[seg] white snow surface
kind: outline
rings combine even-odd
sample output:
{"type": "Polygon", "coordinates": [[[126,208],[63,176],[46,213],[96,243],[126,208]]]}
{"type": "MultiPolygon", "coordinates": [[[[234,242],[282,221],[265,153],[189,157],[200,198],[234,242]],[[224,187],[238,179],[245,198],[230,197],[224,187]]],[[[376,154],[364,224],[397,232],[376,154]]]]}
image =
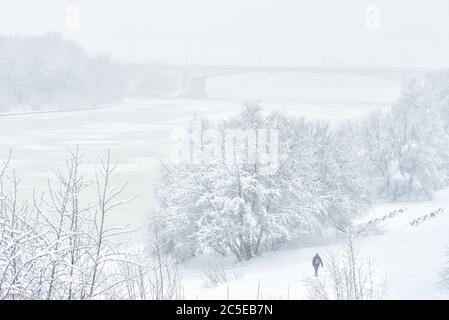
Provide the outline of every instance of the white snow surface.
{"type": "MultiPolygon", "coordinates": [[[[370,220],[382,217],[395,210],[406,208],[407,210],[381,223],[377,233],[360,237],[358,241],[361,256],[374,259],[378,265],[377,270],[381,276],[387,275],[388,283],[384,299],[449,299],[449,290],[442,288],[440,282],[441,271],[449,259],[448,253],[449,245],[449,188],[436,193],[433,199],[429,201],[401,203],[389,203],[378,205],[357,222],[363,224],[370,220]],[[429,214],[441,207],[445,212],[423,222],[417,226],[410,226],[410,222],[419,217],[429,214]]],[[[259,299],[306,299],[306,289],[302,280],[306,277],[313,275],[312,258],[317,251],[324,258],[327,253],[340,249],[338,244],[310,246],[298,249],[289,249],[269,253],[248,262],[238,263],[212,255],[199,257],[181,266],[185,295],[189,299],[256,299],[259,285],[259,299]],[[203,286],[204,270],[217,265],[223,267],[230,278],[237,278],[214,288],[207,288],[203,286]]]]}

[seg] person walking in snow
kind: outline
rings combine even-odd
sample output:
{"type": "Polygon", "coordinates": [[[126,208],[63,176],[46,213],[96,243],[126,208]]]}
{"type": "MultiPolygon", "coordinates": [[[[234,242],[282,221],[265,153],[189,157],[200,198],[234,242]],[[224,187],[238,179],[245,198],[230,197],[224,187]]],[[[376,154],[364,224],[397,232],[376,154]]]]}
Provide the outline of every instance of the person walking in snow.
{"type": "Polygon", "coordinates": [[[313,257],[312,264],[314,268],[315,272],[315,277],[319,276],[318,275],[318,270],[320,266],[323,267],[323,263],[321,258],[317,252],[316,255],[313,257]]]}

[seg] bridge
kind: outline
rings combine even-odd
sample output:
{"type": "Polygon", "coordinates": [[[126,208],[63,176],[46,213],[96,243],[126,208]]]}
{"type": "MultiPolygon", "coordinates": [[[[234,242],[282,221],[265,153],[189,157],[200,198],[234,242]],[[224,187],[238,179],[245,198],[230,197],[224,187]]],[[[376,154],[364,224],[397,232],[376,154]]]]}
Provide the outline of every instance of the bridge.
{"type": "Polygon", "coordinates": [[[203,98],[207,97],[206,86],[207,79],[238,74],[255,74],[259,73],[276,74],[307,74],[336,75],[350,75],[377,78],[396,81],[402,84],[409,82],[411,78],[432,72],[449,71],[449,68],[431,68],[409,67],[374,67],[352,66],[328,66],[324,65],[310,66],[292,66],[270,65],[193,65],[162,65],[152,66],[150,70],[171,74],[180,79],[182,88],[181,95],[194,98],[203,98]]]}

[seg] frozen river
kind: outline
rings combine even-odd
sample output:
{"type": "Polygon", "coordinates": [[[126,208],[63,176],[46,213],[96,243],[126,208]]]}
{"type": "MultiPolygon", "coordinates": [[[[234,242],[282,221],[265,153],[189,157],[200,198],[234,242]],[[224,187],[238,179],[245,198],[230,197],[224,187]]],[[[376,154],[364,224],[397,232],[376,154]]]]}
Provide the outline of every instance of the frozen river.
{"type": "Polygon", "coordinates": [[[184,128],[195,111],[213,120],[222,119],[239,112],[243,101],[259,98],[267,111],[279,110],[293,115],[336,122],[359,117],[376,108],[388,109],[397,97],[398,91],[397,87],[386,84],[363,87],[357,80],[353,86],[334,80],[323,88],[317,89],[318,86],[310,86],[303,90],[288,89],[280,83],[266,81],[258,84],[264,94],[244,86],[252,79],[245,79],[238,84],[225,82],[230,98],[224,99],[221,88],[224,81],[209,84],[208,90],[212,99],[200,100],[178,99],[153,100],[134,102],[128,101],[122,105],[109,108],[61,112],[17,115],[0,115],[0,159],[6,159],[9,149],[13,150],[13,165],[21,179],[21,194],[25,197],[30,197],[33,188],[44,192],[48,180],[55,168],[63,167],[68,156],[67,150],[74,150],[78,144],[81,152],[85,153],[84,168],[89,171],[111,150],[112,159],[119,167],[119,181],[130,183],[124,196],[139,195],[133,202],[114,213],[113,223],[126,224],[133,228],[144,226],[145,218],[154,207],[153,190],[160,176],[160,161],[167,157],[172,146],[170,137],[174,130],[184,128]],[[246,95],[238,94],[244,90],[246,95]]]}

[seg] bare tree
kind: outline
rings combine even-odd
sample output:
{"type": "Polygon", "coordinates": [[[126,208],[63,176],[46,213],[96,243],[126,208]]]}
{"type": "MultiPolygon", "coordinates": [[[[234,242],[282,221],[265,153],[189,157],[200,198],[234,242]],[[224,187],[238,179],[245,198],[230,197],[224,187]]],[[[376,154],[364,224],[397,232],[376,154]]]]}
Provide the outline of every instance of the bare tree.
{"type": "Polygon", "coordinates": [[[91,220],[90,216],[91,206],[80,207],[80,197],[83,191],[92,184],[80,174],[80,168],[83,155],[79,155],[78,147],[75,152],[70,152],[70,157],[66,164],[66,171],[55,170],[56,183],[48,182],[48,192],[39,196],[33,195],[34,209],[39,213],[40,223],[46,229],[45,246],[51,254],[48,263],[47,278],[45,299],[79,299],[83,297],[86,285],[82,275],[89,260],[91,245],[88,231],[91,220]]]}
{"type": "Polygon", "coordinates": [[[81,172],[82,156],[78,149],[71,153],[64,170],[55,170],[55,179],[48,181],[47,193],[37,194],[34,190],[31,207],[26,201],[20,201],[18,196],[20,180],[10,166],[10,156],[0,168],[0,299],[176,299],[182,298],[181,275],[174,260],[166,249],[165,238],[161,236],[158,223],[151,225],[151,236],[147,248],[128,248],[126,243],[118,237],[131,231],[124,227],[111,225],[109,218],[114,211],[134,198],[122,199],[122,195],[126,187],[126,183],[119,185],[116,178],[116,166],[111,164],[110,152],[96,171],[95,180],[85,179],[81,172]],[[91,204],[84,196],[88,191],[91,195],[95,189],[96,201],[91,204]]]}
{"type": "Polygon", "coordinates": [[[115,276],[108,271],[112,264],[123,259],[124,253],[122,250],[123,244],[119,242],[114,242],[115,237],[121,234],[129,232],[125,227],[112,227],[107,225],[107,220],[114,209],[131,201],[134,197],[124,200],[119,200],[128,183],[118,186],[115,177],[117,166],[111,163],[110,152],[108,151],[107,160],[101,161],[101,165],[96,171],[96,179],[95,183],[97,191],[97,203],[95,210],[93,221],[93,228],[90,232],[92,243],[92,250],[91,255],[92,261],[92,265],[89,272],[90,283],[88,292],[86,298],[92,299],[104,293],[104,286],[111,288],[110,280],[115,276]]]}
{"type": "Polygon", "coordinates": [[[40,260],[48,254],[41,250],[41,245],[44,234],[40,228],[34,215],[27,202],[19,200],[19,188],[20,180],[16,175],[14,170],[10,168],[11,156],[11,151],[9,156],[0,169],[0,299],[26,299],[33,298],[39,290],[40,260]]]}

